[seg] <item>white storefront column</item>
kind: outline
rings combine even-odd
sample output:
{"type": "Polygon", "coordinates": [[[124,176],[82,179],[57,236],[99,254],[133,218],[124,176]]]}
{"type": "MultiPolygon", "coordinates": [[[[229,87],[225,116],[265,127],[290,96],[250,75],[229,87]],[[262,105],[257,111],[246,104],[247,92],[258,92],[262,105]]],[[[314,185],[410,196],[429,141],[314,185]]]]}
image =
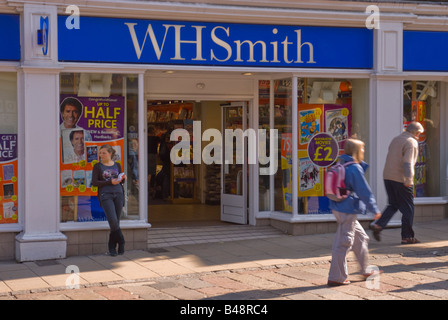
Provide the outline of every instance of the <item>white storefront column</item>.
{"type": "Polygon", "coordinates": [[[403,81],[401,77],[402,67],[403,24],[399,22],[391,22],[381,21],[380,29],[374,31],[374,64],[375,74],[371,80],[371,91],[370,126],[371,144],[369,148],[371,163],[371,174],[374,174],[371,180],[373,192],[377,197],[379,209],[383,210],[387,204],[387,196],[383,181],[383,171],[388,150],[388,146],[393,138],[402,132],[403,128],[403,81]]]}
{"type": "Polygon", "coordinates": [[[25,5],[23,14],[22,63],[19,73],[19,130],[23,146],[19,151],[19,158],[21,170],[22,218],[23,231],[16,238],[16,261],[28,261],[61,258],[65,257],[67,237],[59,231],[59,135],[59,114],[58,110],[59,82],[59,71],[57,67],[57,7],[45,6],[25,5]],[[43,44],[38,43],[38,29],[42,30],[43,38],[43,44]]]}

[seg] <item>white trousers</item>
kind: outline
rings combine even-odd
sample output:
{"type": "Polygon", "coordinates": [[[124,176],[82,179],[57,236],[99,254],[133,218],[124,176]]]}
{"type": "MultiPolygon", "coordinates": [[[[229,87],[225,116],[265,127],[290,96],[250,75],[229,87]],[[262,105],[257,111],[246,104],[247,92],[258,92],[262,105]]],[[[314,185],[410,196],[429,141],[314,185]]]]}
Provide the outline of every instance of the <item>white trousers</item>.
{"type": "Polygon", "coordinates": [[[348,274],[346,257],[349,251],[352,249],[360,265],[362,274],[367,273],[368,261],[368,244],[369,238],[362,226],[357,220],[357,214],[352,214],[344,213],[333,210],[332,213],[336,218],[338,226],[332,249],[332,257],[328,281],[344,282],[348,278],[348,274]]]}

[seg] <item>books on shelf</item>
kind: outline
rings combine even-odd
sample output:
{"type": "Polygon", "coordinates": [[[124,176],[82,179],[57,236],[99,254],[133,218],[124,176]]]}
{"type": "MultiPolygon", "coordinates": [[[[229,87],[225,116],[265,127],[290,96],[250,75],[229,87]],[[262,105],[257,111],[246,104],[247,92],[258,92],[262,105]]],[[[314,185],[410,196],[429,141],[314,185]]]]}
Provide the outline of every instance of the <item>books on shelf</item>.
{"type": "Polygon", "coordinates": [[[155,123],[156,122],[166,122],[174,120],[178,120],[193,119],[193,110],[187,109],[189,108],[179,107],[179,110],[175,111],[168,110],[166,111],[162,109],[159,107],[153,108],[149,107],[148,109],[147,116],[147,122],[155,123]]]}

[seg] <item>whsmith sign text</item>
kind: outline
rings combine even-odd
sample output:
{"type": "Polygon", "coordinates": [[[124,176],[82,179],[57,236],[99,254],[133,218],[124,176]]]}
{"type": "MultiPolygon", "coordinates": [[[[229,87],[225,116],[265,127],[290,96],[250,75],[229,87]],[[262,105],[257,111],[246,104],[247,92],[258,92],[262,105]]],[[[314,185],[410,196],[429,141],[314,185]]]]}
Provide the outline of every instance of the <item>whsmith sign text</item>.
{"type": "Polygon", "coordinates": [[[373,42],[372,30],[364,28],[314,27],[306,26],[256,25],[218,23],[161,21],[86,17],[80,17],[80,28],[66,28],[66,16],[59,16],[58,29],[59,61],[66,61],[120,63],[236,66],[338,68],[372,68],[373,42]]]}

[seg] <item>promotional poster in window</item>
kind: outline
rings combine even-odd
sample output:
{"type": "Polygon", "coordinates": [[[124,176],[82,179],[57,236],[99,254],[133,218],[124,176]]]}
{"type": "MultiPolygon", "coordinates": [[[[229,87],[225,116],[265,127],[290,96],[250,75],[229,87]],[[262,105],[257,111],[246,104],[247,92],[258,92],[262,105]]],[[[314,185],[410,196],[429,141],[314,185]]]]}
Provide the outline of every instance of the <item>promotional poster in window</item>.
{"type": "MultiPolygon", "coordinates": [[[[315,104],[298,104],[298,153],[297,157],[298,161],[298,194],[300,205],[304,214],[327,214],[331,213],[328,200],[324,195],[324,177],[326,168],[343,153],[345,141],[351,136],[351,125],[352,109],[351,105],[315,104]],[[324,137],[319,139],[321,143],[327,140],[335,140],[334,145],[329,144],[321,145],[314,145],[310,149],[310,143],[315,144],[314,137],[319,135],[324,137]],[[332,158],[330,162],[326,161],[328,157],[332,158]],[[310,150],[314,150],[312,155],[310,150]]],[[[292,212],[292,178],[291,174],[292,168],[292,137],[291,133],[283,133],[281,136],[281,166],[283,174],[283,191],[284,211],[292,212]]]]}
{"type": "Polygon", "coordinates": [[[17,134],[0,134],[0,224],[11,223],[18,223],[18,182],[17,178],[18,169],[17,146],[17,134]]]}
{"type": "Polygon", "coordinates": [[[101,221],[105,220],[104,212],[99,205],[97,198],[97,188],[91,185],[93,166],[100,161],[99,156],[100,147],[105,144],[109,144],[117,151],[113,160],[119,162],[123,167],[122,163],[124,148],[124,97],[120,96],[100,97],[81,97],[74,95],[60,95],[60,166],[61,221],[101,221]]]}

